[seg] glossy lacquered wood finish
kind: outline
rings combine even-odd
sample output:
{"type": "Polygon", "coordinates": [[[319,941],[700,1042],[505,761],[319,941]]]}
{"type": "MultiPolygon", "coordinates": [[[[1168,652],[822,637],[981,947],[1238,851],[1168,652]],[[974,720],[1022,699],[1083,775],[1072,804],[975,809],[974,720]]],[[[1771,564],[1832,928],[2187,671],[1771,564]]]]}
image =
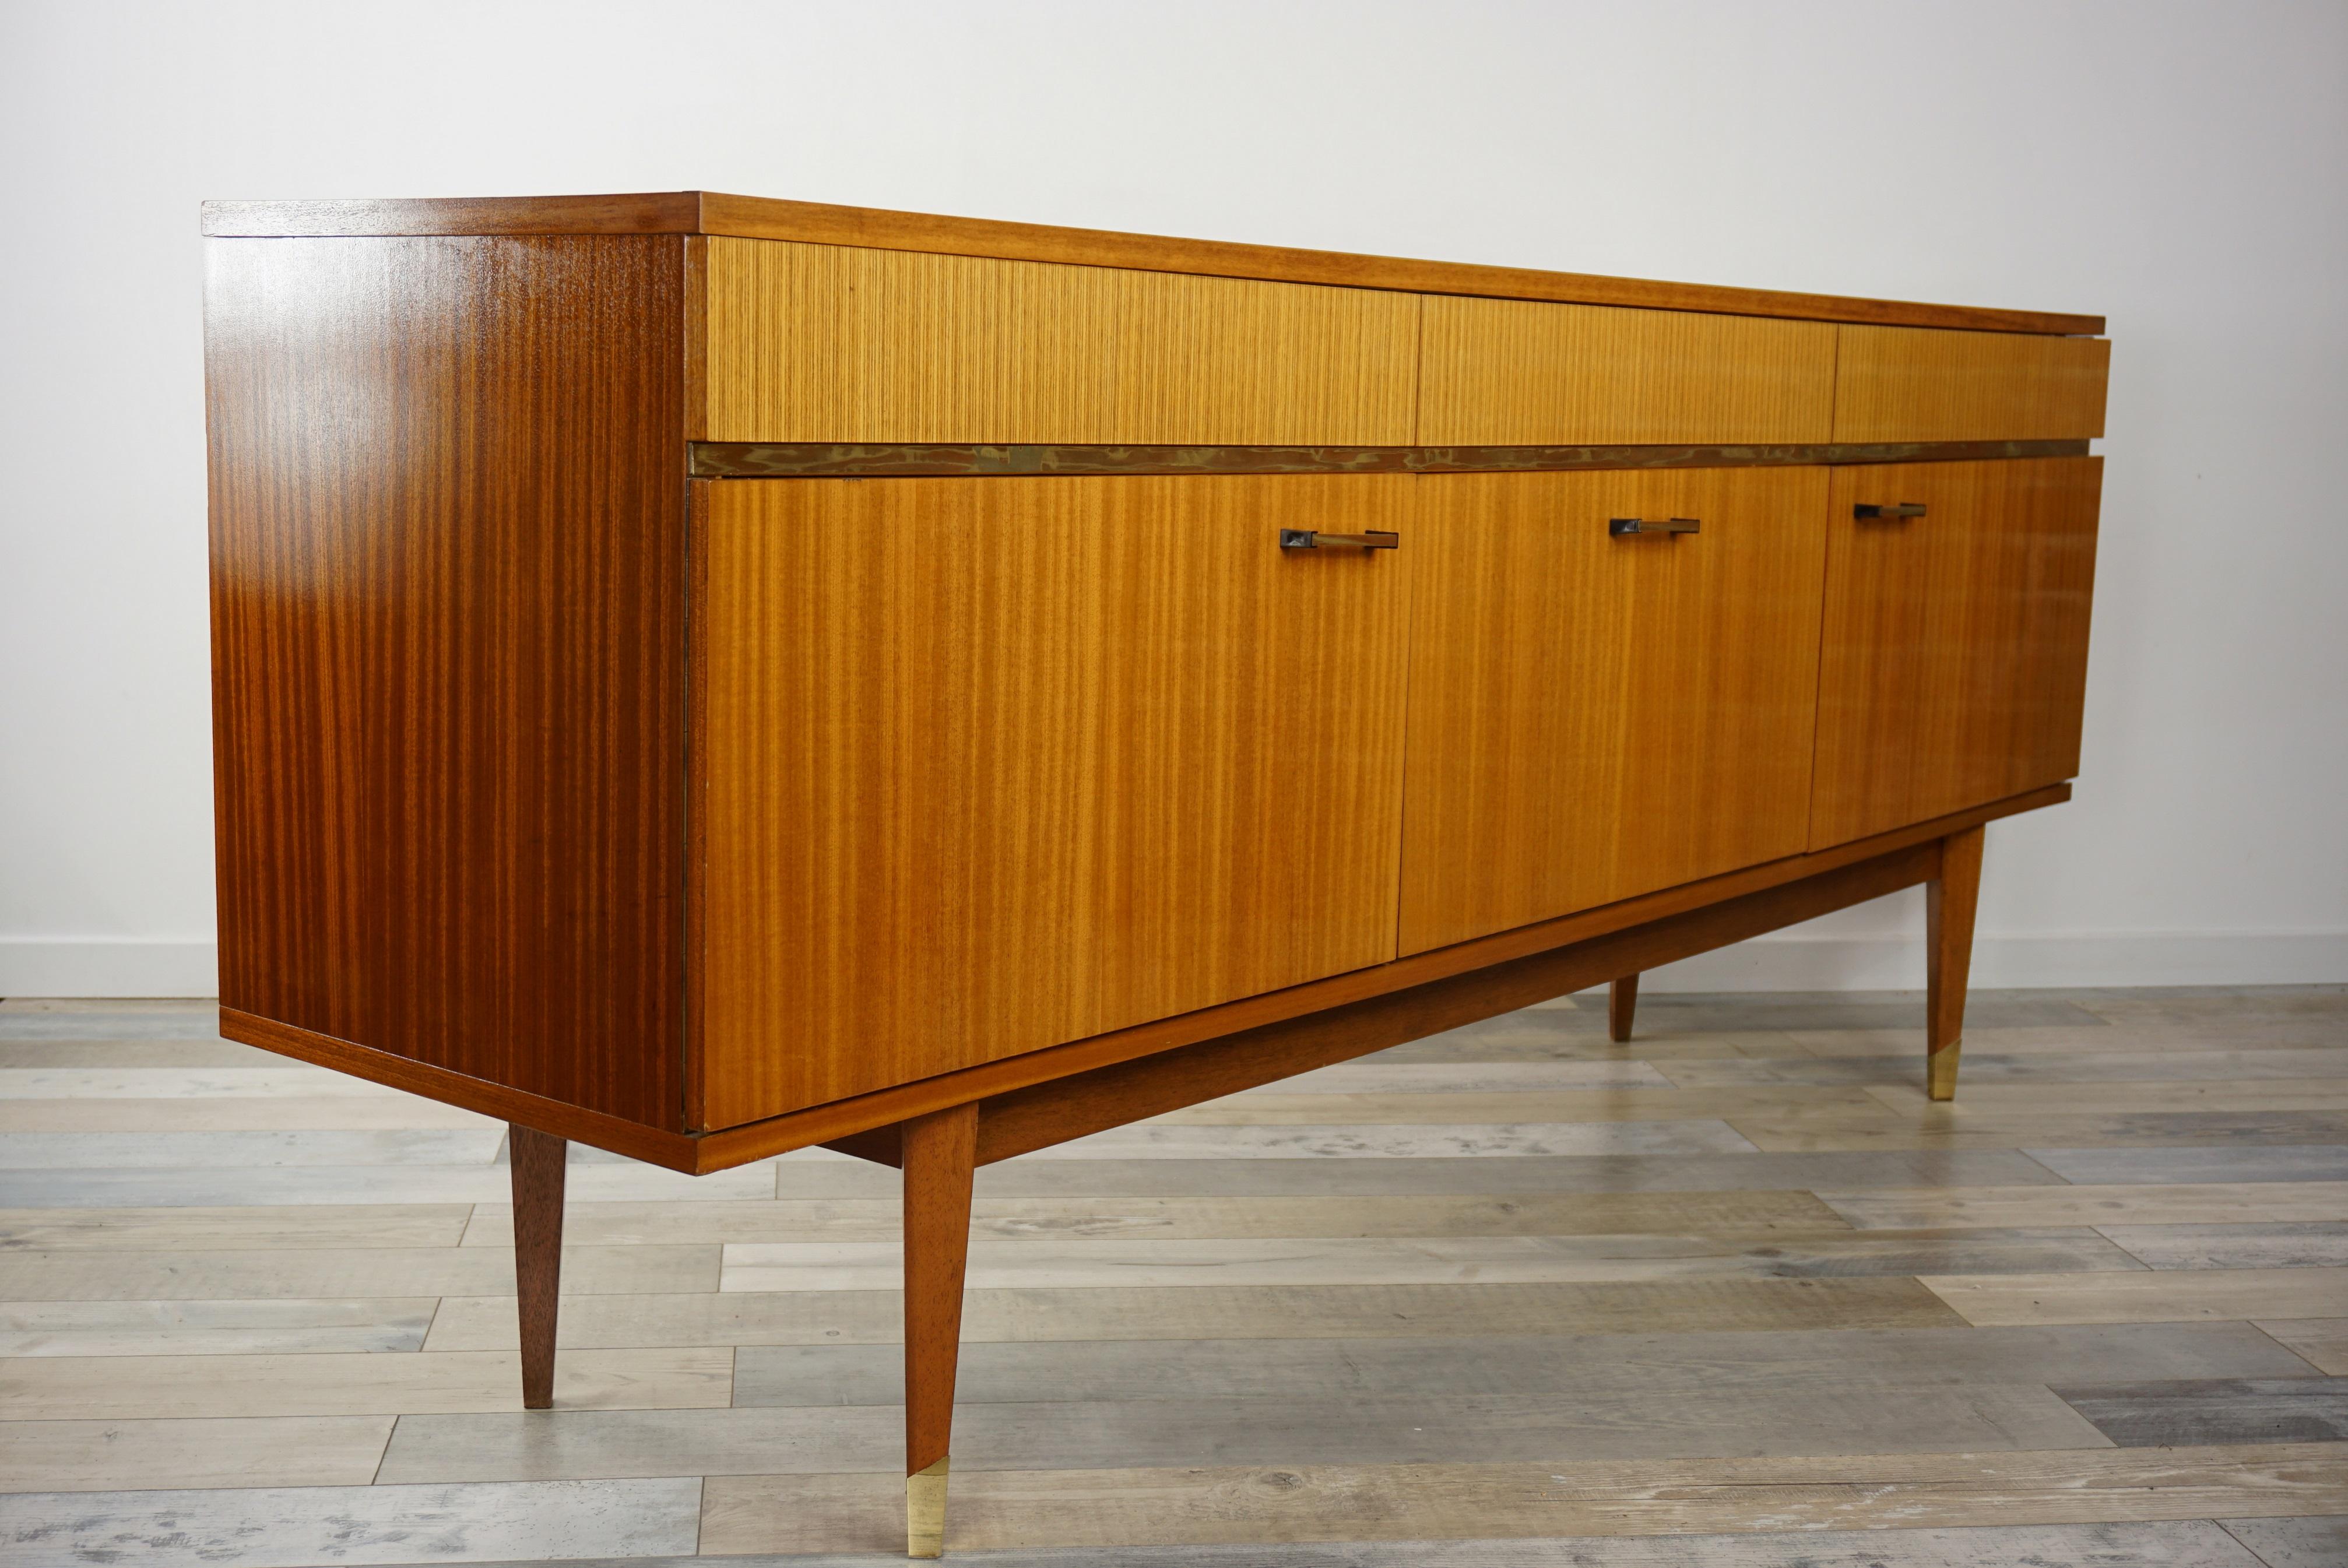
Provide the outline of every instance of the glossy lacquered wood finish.
{"type": "Polygon", "coordinates": [[[694,631],[706,687],[696,768],[700,1124],[723,1128],[1375,964],[1392,957],[1401,804],[1405,581],[1416,555],[1409,476],[702,483],[696,489],[705,597],[694,631]],[[1399,551],[1282,550],[1281,529],[1401,531],[1399,551]]]}
{"type": "Polygon", "coordinates": [[[211,241],[206,309],[221,1001],[233,1012],[652,1129],[678,1129],[682,1105],[685,489],[682,471],[681,239],[610,236],[211,241]]]}
{"type": "Polygon", "coordinates": [[[1816,849],[2073,777],[2077,771],[2102,459],[2087,458],[1837,469],[1832,479],[1815,789],[1808,843],[1816,849]],[[1923,504],[1922,517],[1866,520],[1854,516],[1859,505],[1923,504]]]}
{"type": "Polygon", "coordinates": [[[706,247],[706,438],[714,441],[1408,444],[1411,435],[1419,302],[1409,294],[1141,271],[715,237],[706,247]]]}
{"type": "Polygon", "coordinates": [[[507,198],[218,201],[205,203],[204,232],[221,236],[601,232],[700,234],[1405,291],[1844,322],[1865,322],[2059,335],[2100,334],[2101,316],[1888,301],[1354,254],[952,217],[706,192],[507,198]]]}
{"type": "Polygon", "coordinates": [[[908,1119],[901,1130],[900,1161],[903,1174],[904,1311],[908,1555],[923,1559],[942,1553],[945,1497],[974,1174],[979,1107],[968,1104],[908,1119]]]}
{"type": "Polygon", "coordinates": [[[2110,345],[2103,339],[1856,325],[1840,327],[1831,440],[1841,442],[2082,438],[2103,435],[2110,345]]]}
{"type": "Polygon", "coordinates": [[[1401,951],[1415,953],[1791,854],[1803,848],[1807,812],[1828,480],[1823,469],[1424,477],[1416,538],[1401,951]],[[1612,518],[1695,519],[1700,532],[1620,537],[1609,531],[1612,518]]]}
{"type": "Polygon", "coordinates": [[[1797,443],[1827,441],[1833,423],[1836,327],[1819,323],[1729,315],[1437,296],[1425,300],[1416,442],[1421,445],[1535,446],[1581,443],[1797,443]]]}

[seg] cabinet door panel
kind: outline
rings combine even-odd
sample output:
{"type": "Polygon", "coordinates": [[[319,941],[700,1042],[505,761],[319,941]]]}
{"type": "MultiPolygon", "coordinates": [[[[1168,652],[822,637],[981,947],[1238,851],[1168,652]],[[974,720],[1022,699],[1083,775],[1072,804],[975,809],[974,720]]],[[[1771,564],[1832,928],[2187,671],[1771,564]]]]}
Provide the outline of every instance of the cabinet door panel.
{"type": "Polygon", "coordinates": [[[705,693],[695,730],[701,1122],[719,1128],[1385,961],[1393,956],[1399,829],[1409,476],[732,480],[696,487],[705,589],[695,623],[705,693]],[[1402,531],[1401,551],[1282,550],[1281,528],[1402,531]]]}
{"type": "Polygon", "coordinates": [[[1836,470],[1831,495],[1817,770],[1810,846],[1818,849],[2065,779],[2077,772],[2101,459],[2079,458],[1847,468],[1836,470]],[[1859,520],[1856,509],[1905,503],[1925,506],[1921,517],[1859,520]]]}
{"type": "Polygon", "coordinates": [[[1414,953],[1799,851],[1807,823],[1827,480],[1821,469],[1427,476],[1423,480],[1413,563],[1414,609],[1401,949],[1414,953]],[[1616,517],[1698,520],[1697,533],[1615,536],[1608,524],[1616,517]]]}

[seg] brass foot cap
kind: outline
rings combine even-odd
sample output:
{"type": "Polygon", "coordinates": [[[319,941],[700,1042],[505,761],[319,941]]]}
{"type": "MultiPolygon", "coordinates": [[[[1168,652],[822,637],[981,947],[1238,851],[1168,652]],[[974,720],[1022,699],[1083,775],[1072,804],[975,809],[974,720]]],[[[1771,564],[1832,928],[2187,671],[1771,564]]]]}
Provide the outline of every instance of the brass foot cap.
{"type": "Polygon", "coordinates": [[[932,1559],[942,1557],[950,1458],[943,1458],[906,1478],[908,1557],[932,1559]]]}
{"type": "Polygon", "coordinates": [[[1953,1099],[1958,1075],[1961,1041],[1953,1041],[1941,1049],[1928,1055],[1928,1096],[1933,1101],[1946,1101],[1953,1099]]]}

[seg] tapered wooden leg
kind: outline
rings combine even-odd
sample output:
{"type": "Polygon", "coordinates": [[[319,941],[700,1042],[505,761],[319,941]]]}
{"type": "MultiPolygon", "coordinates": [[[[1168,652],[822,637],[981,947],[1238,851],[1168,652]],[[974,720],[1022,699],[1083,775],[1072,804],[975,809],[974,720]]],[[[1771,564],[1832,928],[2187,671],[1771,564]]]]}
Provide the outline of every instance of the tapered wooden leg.
{"type": "Polygon", "coordinates": [[[902,1140],[908,1556],[937,1558],[942,1550],[951,1432],[974,1166],[977,1108],[968,1104],[903,1122],[902,1140]]]}
{"type": "Polygon", "coordinates": [[[567,1146],[565,1140],[510,1123],[509,1147],[514,1217],[515,1259],[524,1407],[534,1410],[551,1407],[556,1346],[567,1146]]]}
{"type": "Polygon", "coordinates": [[[1636,973],[1614,980],[1610,984],[1609,1010],[1610,1038],[1616,1043],[1627,1043],[1632,1039],[1640,976],[1636,973]]]}
{"type": "Polygon", "coordinates": [[[1927,887],[1928,936],[1928,1096],[1935,1101],[1954,1099],[1985,830],[1977,826],[1942,839],[1941,872],[1927,887]]]}

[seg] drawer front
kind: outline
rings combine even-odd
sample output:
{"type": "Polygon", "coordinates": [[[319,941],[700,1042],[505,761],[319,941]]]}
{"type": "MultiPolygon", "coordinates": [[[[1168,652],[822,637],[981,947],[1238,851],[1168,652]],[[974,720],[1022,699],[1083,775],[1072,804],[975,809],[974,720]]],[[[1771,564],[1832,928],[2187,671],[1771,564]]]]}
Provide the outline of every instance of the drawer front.
{"type": "Polygon", "coordinates": [[[1727,315],[1430,295],[1425,304],[1419,445],[1731,444],[1824,442],[1831,421],[1837,328],[1828,324],[1727,315]]]}
{"type": "Polygon", "coordinates": [[[1826,469],[1797,469],[1427,476],[1413,540],[1413,634],[1401,948],[1409,954],[1800,851],[1807,830],[1825,537],[1826,469]],[[1615,518],[1698,521],[1698,532],[1615,534],[1615,518]]]}
{"type": "Polygon", "coordinates": [[[1419,299],[1407,294],[759,240],[706,240],[705,438],[722,442],[1408,445],[1411,434],[1419,299]]]}
{"type": "Polygon", "coordinates": [[[1405,579],[1416,544],[1406,512],[1414,479],[1396,476],[734,480],[697,485],[697,546],[707,584],[693,620],[704,698],[695,724],[700,1121],[736,1124],[1379,963],[1393,957],[1401,799],[1405,579]],[[1281,529],[1400,532],[1401,550],[1282,549],[1281,529]]]}
{"type": "Polygon", "coordinates": [[[1838,469],[1831,495],[1811,848],[1823,848],[2070,779],[2077,772],[2102,459],[2079,458],[1838,469]],[[1921,516],[1859,518],[1860,507],[1923,506],[1921,516]]]}
{"type": "Polygon", "coordinates": [[[1844,325],[1840,330],[1833,438],[1838,443],[2092,438],[2102,436],[2110,344],[2108,340],[1934,329],[1844,325]]]}

